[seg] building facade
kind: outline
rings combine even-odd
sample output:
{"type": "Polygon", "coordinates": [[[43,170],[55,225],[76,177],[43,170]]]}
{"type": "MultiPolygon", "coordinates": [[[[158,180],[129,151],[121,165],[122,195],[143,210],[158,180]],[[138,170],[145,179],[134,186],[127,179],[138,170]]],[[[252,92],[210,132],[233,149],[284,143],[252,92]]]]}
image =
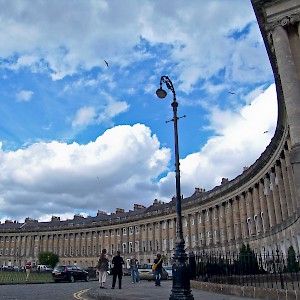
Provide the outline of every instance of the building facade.
{"type": "MultiPolygon", "coordinates": [[[[263,36],[274,74],[278,99],[278,120],[275,134],[267,148],[252,166],[244,170],[242,174],[230,181],[224,179],[221,185],[209,191],[196,188],[194,194],[182,200],[182,217],[183,231],[187,252],[192,251],[196,252],[205,250],[226,251],[238,251],[243,243],[248,245],[257,252],[268,252],[278,250],[285,254],[289,246],[293,246],[296,252],[300,250],[299,208],[300,204],[300,27],[300,0],[251,0],[263,36]]],[[[163,203],[155,199],[150,208],[136,204],[131,212],[119,208],[113,213],[109,214],[99,211],[95,217],[83,217],[76,214],[72,220],[60,221],[59,217],[52,217],[51,222],[41,222],[28,218],[22,223],[10,221],[0,224],[0,265],[24,265],[28,259],[37,264],[39,251],[50,251],[59,255],[61,264],[76,264],[86,267],[95,266],[102,249],[106,248],[110,257],[119,249],[127,261],[134,253],[141,263],[150,262],[158,251],[162,253],[167,261],[171,261],[176,243],[176,198],[168,203],[163,203]]]]}

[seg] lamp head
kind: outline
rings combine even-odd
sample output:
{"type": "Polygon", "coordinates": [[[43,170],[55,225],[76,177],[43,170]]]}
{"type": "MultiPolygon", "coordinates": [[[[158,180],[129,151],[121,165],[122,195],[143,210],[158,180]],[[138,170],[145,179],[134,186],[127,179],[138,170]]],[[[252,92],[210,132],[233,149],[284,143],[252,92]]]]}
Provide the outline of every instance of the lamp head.
{"type": "Polygon", "coordinates": [[[158,97],[162,99],[166,97],[167,93],[167,92],[160,87],[161,88],[157,89],[156,94],[158,97]]]}

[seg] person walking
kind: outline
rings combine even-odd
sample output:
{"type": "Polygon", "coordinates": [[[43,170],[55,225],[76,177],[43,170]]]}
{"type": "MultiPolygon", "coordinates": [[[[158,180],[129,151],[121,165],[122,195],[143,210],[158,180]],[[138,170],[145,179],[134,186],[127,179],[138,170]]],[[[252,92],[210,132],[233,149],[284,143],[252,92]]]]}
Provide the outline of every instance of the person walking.
{"type": "Polygon", "coordinates": [[[26,274],[26,281],[30,280],[29,279],[30,274],[31,270],[32,265],[31,267],[31,261],[27,261],[25,266],[26,274]]]}
{"type": "Polygon", "coordinates": [[[132,284],[136,284],[134,283],[136,282],[140,283],[140,275],[138,269],[138,264],[139,264],[138,260],[137,260],[135,255],[133,255],[130,261],[131,274],[132,278],[132,284]]]}
{"type": "Polygon", "coordinates": [[[163,262],[162,261],[162,257],[160,253],[157,253],[157,255],[155,259],[154,260],[154,266],[155,282],[155,286],[161,286],[162,269],[163,262]]]}
{"type": "Polygon", "coordinates": [[[116,282],[116,278],[118,277],[119,285],[119,289],[123,288],[122,287],[122,283],[123,269],[124,261],[122,257],[120,255],[120,251],[117,251],[117,255],[113,257],[112,262],[113,266],[112,270],[113,278],[112,285],[112,289],[116,288],[115,287],[116,282]]]}
{"type": "Polygon", "coordinates": [[[109,263],[107,258],[106,257],[106,249],[103,249],[98,262],[97,269],[99,273],[99,280],[100,288],[106,289],[105,285],[107,274],[108,269],[109,267],[109,263]]]}

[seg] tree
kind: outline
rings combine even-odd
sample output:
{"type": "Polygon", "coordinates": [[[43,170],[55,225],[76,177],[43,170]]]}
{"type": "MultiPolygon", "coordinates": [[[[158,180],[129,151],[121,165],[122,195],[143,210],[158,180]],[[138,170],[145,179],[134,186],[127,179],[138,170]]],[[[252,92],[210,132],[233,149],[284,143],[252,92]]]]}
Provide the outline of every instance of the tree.
{"type": "Polygon", "coordinates": [[[255,274],[259,273],[259,268],[256,256],[254,252],[250,247],[248,243],[247,247],[243,244],[240,250],[238,262],[238,265],[239,273],[244,275],[249,274],[255,274]]]}
{"type": "Polygon", "coordinates": [[[39,253],[39,263],[44,265],[48,265],[54,268],[55,266],[59,261],[59,257],[58,255],[51,252],[44,251],[39,253]]]}
{"type": "Polygon", "coordinates": [[[287,272],[299,272],[299,264],[297,260],[295,251],[292,245],[288,249],[287,266],[287,272]]]}

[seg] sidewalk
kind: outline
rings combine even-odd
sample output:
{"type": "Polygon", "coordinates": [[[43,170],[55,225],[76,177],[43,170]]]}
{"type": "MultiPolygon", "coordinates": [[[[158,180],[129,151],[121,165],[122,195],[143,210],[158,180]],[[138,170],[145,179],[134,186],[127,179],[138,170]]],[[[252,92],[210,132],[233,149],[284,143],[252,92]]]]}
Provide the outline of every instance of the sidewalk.
{"type": "MultiPolygon", "coordinates": [[[[141,283],[131,284],[131,278],[128,276],[123,277],[122,284],[122,289],[118,289],[118,284],[115,289],[111,289],[112,281],[112,276],[107,276],[106,289],[100,289],[98,283],[96,287],[88,291],[86,295],[93,299],[108,300],[120,300],[124,299],[129,300],[141,300],[146,299],[165,300],[169,299],[171,293],[172,285],[172,280],[162,281],[160,287],[156,287],[153,282],[145,281],[144,279],[141,283]]],[[[253,300],[253,298],[239,297],[231,295],[219,294],[193,289],[192,294],[195,300],[243,300],[253,300]]]]}

